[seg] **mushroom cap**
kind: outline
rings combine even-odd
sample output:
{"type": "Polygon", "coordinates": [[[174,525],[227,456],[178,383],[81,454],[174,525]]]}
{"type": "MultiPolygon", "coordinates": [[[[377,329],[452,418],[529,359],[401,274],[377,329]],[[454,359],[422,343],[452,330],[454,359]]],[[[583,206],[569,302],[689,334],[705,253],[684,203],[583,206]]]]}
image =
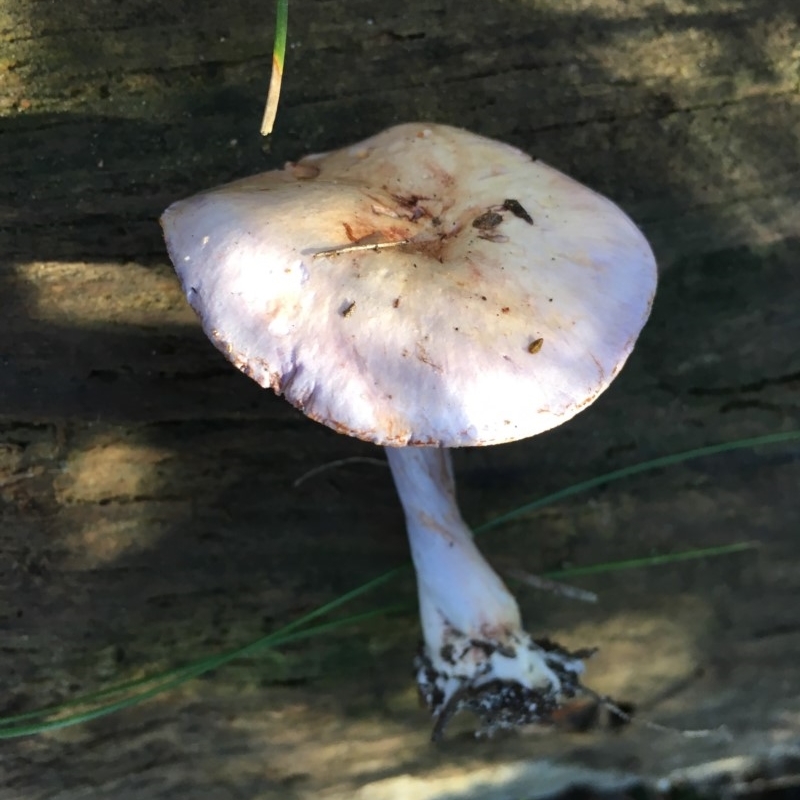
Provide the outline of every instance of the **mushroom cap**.
{"type": "Polygon", "coordinates": [[[171,205],[161,219],[170,255],[187,296],[213,343],[240,369],[263,386],[270,386],[311,418],[344,433],[382,445],[468,446],[501,443],[531,436],[561,424],[594,401],[620,370],[649,314],[656,284],[656,263],[645,237],[615,204],[554,169],[507,145],[448,126],[417,123],[396,126],[354,146],[287,164],[286,168],[239,180],[171,205]]]}

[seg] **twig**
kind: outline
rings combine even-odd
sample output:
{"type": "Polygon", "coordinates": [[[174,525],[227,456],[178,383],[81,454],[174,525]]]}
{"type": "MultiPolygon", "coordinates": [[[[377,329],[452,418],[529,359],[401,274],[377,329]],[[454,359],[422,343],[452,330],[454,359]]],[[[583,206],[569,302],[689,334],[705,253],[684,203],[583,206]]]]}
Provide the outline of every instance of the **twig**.
{"type": "Polygon", "coordinates": [[[704,729],[681,729],[634,717],[623,710],[607,696],[601,695],[588,687],[581,685],[580,689],[587,695],[623,721],[629,724],[638,724],[656,732],[677,734],[688,739],[693,739],[717,737],[724,741],[732,741],[733,738],[729,730],[725,725],[721,725],[716,728],[704,729]]]}
{"type": "Polygon", "coordinates": [[[0,488],[15,484],[23,480],[29,479],[34,477],[38,474],[37,471],[31,469],[21,473],[14,474],[5,478],[0,479],[0,488]]]}
{"type": "Polygon", "coordinates": [[[367,463],[382,466],[388,468],[388,464],[385,460],[369,457],[356,456],[336,460],[320,465],[304,473],[293,482],[292,487],[296,488],[309,479],[325,471],[347,465],[357,463],[367,463]]]}
{"type": "Polygon", "coordinates": [[[409,244],[409,239],[396,240],[396,241],[372,243],[356,244],[342,246],[320,251],[313,254],[312,258],[325,257],[332,257],[347,253],[365,251],[371,250],[376,251],[409,244]]]}
{"type": "Polygon", "coordinates": [[[527,573],[518,569],[505,570],[510,577],[536,589],[551,592],[559,596],[591,603],[598,603],[598,597],[595,593],[549,579],[527,573]]]}
{"type": "Polygon", "coordinates": [[[733,786],[735,792],[734,796],[738,797],[756,794],[762,797],[765,797],[774,792],[785,791],[784,797],[796,796],[796,794],[790,795],[787,790],[797,790],[800,786],[800,775],[795,774],[793,775],[781,775],[773,777],[759,777],[748,780],[737,781],[733,786]]]}

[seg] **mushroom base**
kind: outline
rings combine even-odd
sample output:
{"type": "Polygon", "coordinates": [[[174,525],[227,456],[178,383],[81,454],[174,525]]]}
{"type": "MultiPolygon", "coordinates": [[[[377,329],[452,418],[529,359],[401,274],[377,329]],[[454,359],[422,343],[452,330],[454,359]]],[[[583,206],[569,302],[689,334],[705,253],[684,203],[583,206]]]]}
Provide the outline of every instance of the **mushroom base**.
{"type": "Polygon", "coordinates": [[[450,720],[462,710],[467,710],[479,717],[481,725],[475,736],[490,737],[499,731],[533,723],[548,723],[554,711],[581,690],[580,677],[584,668],[582,659],[592,654],[592,649],[572,653],[548,640],[533,641],[524,631],[510,636],[503,644],[470,639],[462,634],[454,634],[448,644],[434,655],[424,645],[413,663],[421,699],[436,717],[431,741],[440,741],[450,720]]]}
{"type": "Polygon", "coordinates": [[[479,736],[529,723],[547,721],[554,710],[580,690],[579,677],[583,670],[582,659],[594,651],[588,650],[572,653],[546,640],[534,641],[523,628],[518,605],[510,592],[479,551],[458,510],[451,459],[448,450],[435,448],[387,448],[387,457],[405,513],[408,536],[416,572],[424,646],[414,665],[422,699],[437,719],[432,738],[440,740],[449,721],[463,708],[474,712],[482,721],[479,736]]]}

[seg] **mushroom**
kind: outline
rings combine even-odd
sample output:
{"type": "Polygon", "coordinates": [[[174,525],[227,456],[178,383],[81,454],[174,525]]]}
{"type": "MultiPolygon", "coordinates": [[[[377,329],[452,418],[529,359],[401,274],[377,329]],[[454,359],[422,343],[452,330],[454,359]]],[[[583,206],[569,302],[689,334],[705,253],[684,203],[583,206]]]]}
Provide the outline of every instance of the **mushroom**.
{"type": "Polygon", "coordinates": [[[478,550],[458,508],[449,448],[496,444],[533,436],[563,423],[595,400],[622,368],[649,314],[656,284],[656,262],[644,236],[616,205],[556,170],[510,146],[450,126],[418,123],[399,125],[349,148],[305,158],[284,168],[233,182],[171,205],[161,219],[169,252],[189,301],[214,344],[245,374],[284,397],[309,417],[340,432],[384,446],[404,511],[417,580],[424,645],[414,665],[421,695],[435,717],[434,739],[440,736],[450,718],[463,707],[479,715],[484,733],[548,719],[553,710],[577,692],[586,652],[572,653],[548,641],[535,641],[524,631],[515,599],[478,550]]]}

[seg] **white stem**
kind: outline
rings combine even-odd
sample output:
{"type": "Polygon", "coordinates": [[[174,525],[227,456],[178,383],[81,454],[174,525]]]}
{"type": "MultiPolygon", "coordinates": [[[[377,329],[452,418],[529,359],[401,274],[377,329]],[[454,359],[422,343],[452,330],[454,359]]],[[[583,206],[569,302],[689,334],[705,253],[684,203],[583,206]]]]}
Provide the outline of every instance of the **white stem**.
{"type": "Polygon", "coordinates": [[[522,628],[517,602],[480,553],[457,507],[450,452],[441,448],[385,448],[405,514],[410,545],[417,576],[424,649],[416,663],[418,684],[423,698],[437,718],[433,737],[440,738],[449,719],[463,707],[480,715],[484,733],[546,719],[564,698],[573,696],[579,687],[578,677],[583,668],[580,654],[572,654],[552,643],[537,645],[522,628]]]}
{"type": "Polygon", "coordinates": [[[517,602],[479,551],[458,509],[450,453],[447,449],[424,448],[386,448],[387,457],[405,514],[410,547],[417,576],[420,608],[425,639],[429,645],[440,643],[443,625],[447,625],[464,634],[477,638],[496,639],[522,627],[517,602]]]}

